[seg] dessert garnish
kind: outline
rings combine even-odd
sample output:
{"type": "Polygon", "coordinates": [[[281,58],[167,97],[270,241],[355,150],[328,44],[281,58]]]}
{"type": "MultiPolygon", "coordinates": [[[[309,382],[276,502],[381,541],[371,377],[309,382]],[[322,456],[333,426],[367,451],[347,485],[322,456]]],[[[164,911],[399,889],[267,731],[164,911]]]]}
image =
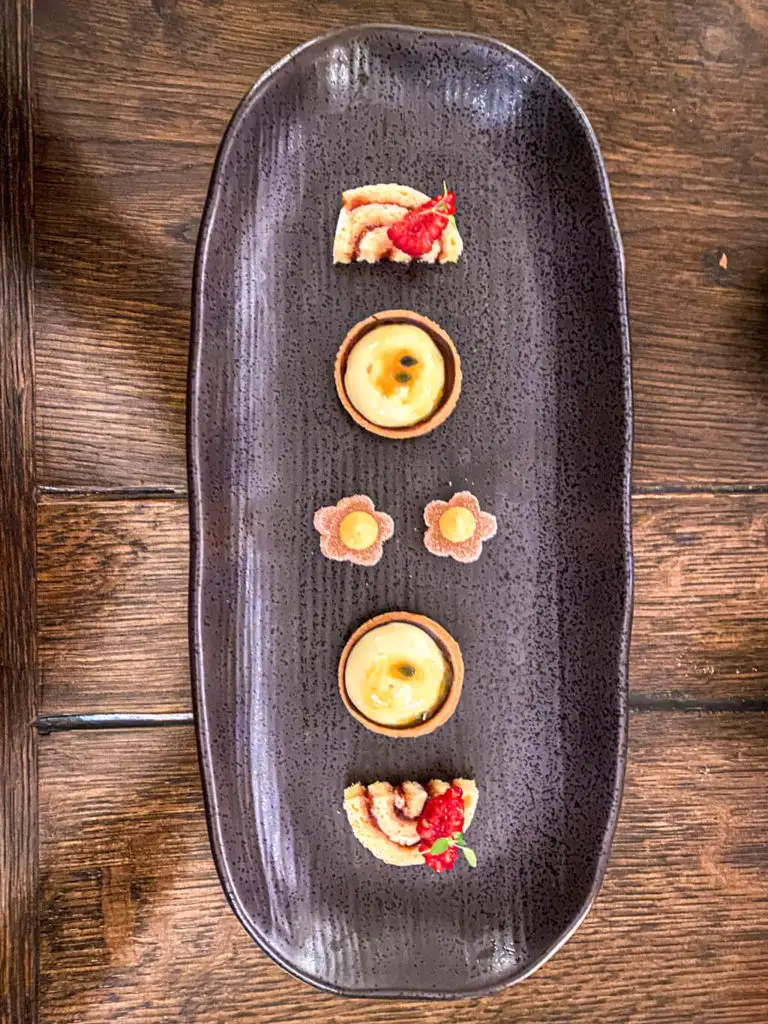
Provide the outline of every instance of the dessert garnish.
{"type": "Polygon", "coordinates": [[[464,793],[461,787],[455,783],[441,793],[430,796],[425,805],[417,822],[417,830],[420,840],[418,848],[423,855],[426,865],[437,872],[452,870],[460,849],[471,867],[475,867],[477,863],[475,852],[465,843],[463,832],[465,825],[465,814],[464,793]]]}
{"type": "Polygon", "coordinates": [[[449,206],[455,206],[455,197],[445,189],[443,195],[431,199],[424,193],[409,187],[396,184],[379,184],[346,190],[342,195],[342,206],[338,219],[334,241],[333,258],[335,263],[350,263],[354,261],[373,263],[383,260],[405,263],[413,261],[449,263],[458,261],[463,245],[449,206]],[[407,239],[400,237],[407,247],[403,248],[390,237],[389,230],[420,208],[417,233],[412,222],[407,231],[407,239]]]}
{"type": "Polygon", "coordinates": [[[450,222],[455,226],[456,194],[448,190],[445,181],[443,193],[430,199],[411,210],[400,220],[389,226],[387,233],[389,240],[400,250],[415,259],[419,258],[430,252],[434,243],[438,240],[450,222]]]}
{"type": "Polygon", "coordinates": [[[469,491],[455,493],[449,502],[438,500],[430,502],[424,510],[424,519],[428,528],[424,537],[424,544],[430,552],[439,556],[449,556],[460,562],[468,563],[477,560],[481,554],[483,542],[495,536],[498,527],[495,516],[481,510],[478,499],[469,491]]]}
{"type": "Polygon", "coordinates": [[[438,872],[452,870],[460,849],[471,866],[476,866],[476,857],[464,840],[464,832],[469,828],[475,812],[479,795],[475,780],[455,779],[450,783],[434,779],[424,787],[415,782],[405,782],[396,787],[387,782],[376,782],[368,786],[357,783],[344,790],[344,809],[356,839],[380,860],[395,866],[426,865],[438,872]]]}
{"type": "Polygon", "coordinates": [[[452,674],[451,666],[435,639],[424,629],[408,621],[392,621],[369,630],[360,637],[350,651],[346,661],[344,679],[347,696],[356,709],[370,721],[385,726],[402,727],[416,724],[430,719],[444,702],[450,687],[452,674]]]}
{"type": "Polygon", "coordinates": [[[392,537],[394,530],[393,519],[387,514],[376,510],[373,502],[367,495],[356,495],[343,498],[333,506],[322,507],[314,513],[314,527],[321,535],[320,546],[322,554],[327,558],[338,561],[347,561],[364,566],[375,566],[381,558],[384,543],[392,537]]]}

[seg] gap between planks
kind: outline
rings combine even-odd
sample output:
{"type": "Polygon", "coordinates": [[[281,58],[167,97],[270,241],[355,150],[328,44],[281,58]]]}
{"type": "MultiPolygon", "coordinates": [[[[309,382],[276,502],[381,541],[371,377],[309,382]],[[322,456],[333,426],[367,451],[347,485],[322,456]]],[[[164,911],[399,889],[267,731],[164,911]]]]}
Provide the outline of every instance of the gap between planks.
{"type": "MultiPolygon", "coordinates": [[[[39,716],[36,722],[37,729],[41,735],[74,730],[96,730],[186,726],[194,723],[193,712],[173,713],[91,713],[50,715],[39,716]]],[[[628,707],[630,712],[638,713],[669,712],[692,713],[768,713],[768,698],[731,698],[703,700],[636,695],[629,698],[628,707]]]]}
{"type": "Polygon", "coordinates": [[[188,725],[193,723],[193,712],[148,713],[91,713],[48,715],[39,716],[35,723],[40,734],[47,735],[56,732],[81,730],[126,729],[188,725]]]}
{"type": "MultiPolygon", "coordinates": [[[[63,487],[41,486],[37,488],[38,500],[43,503],[52,503],[77,500],[82,502],[111,500],[116,501],[135,501],[158,500],[188,501],[188,491],[184,488],[165,487],[133,488],[63,487]]],[[[768,494],[768,484],[749,483],[739,484],[713,484],[704,486],[663,484],[632,488],[631,497],[696,497],[768,494]]]]}
{"type": "Polygon", "coordinates": [[[115,501],[145,501],[149,500],[188,501],[188,491],[184,488],[163,487],[133,488],[76,488],[39,486],[36,493],[39,503],[53,504],[59,502],[75,501],[82,502],[115,501]]]}

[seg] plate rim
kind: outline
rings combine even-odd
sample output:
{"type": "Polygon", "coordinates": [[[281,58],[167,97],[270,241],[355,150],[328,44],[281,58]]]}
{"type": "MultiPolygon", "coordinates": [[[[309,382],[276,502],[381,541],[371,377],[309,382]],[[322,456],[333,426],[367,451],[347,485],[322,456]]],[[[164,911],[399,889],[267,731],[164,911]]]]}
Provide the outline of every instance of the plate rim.
{"type": "Polygon", "coordinates": [[[479,33],[393,23],[363,22],[339,26],[298,45],[265,70],[239,102],[226,126],[213,165],[196,244],[192,278],[190,339],[187,379],[186,447],[190,540],[188,626],[192,704],[206,822],[213,859],[224,893],[233,913],[257,945],[286,973],[326,993],[355,998],[444,1001],[489,996],[528,978],[556,954],[584,921],[602,888],[616,830],[623,795],[627,756],[628,722],[628,668],[634,593],[634,571],[631,520],[631,476],[633,445],[633,407],[631,357],[625,255],[602,153],[593,126],[570,91],[531,58],[507,43],[479,33]],[[328,43],[367,33],[404,35],[425,39],[457,39],[484,45],[512,57],[544,77],[565,99],[583,128],[598,175],[599,192],[606,212],[618,277],[618,299],[624,408],[621,493],[623,504],[622,543],[625,576],[624,617],[619,636],[619,694],[620,717],[615,784],[591,889],[567,928],[523,971],[510,970],[502,979],[454,991],[351,988],[334,984],[299,969],[278,952],[261,933],[240,900],[224,853],[214,787],[209,785],[212,770],[211,735],[203,693],[204,684],[200,616],[202,585],[202,514],[196,427],[198,420],[198,373],[201,359],[204,310],[202,288],[212,228],[219,203],[222,181],[221,168],[242,122],[279,73],[306,51],[324,48],[328,43]]]}

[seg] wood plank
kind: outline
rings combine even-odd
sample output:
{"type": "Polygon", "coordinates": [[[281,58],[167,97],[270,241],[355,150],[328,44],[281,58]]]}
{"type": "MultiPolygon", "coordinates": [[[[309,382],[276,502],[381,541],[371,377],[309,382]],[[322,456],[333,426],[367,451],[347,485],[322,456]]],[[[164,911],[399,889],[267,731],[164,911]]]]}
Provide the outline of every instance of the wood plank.
{"type": "Polygon", "coordinates": [[[768,223],[764,203],[768,172],[763,143],[768,123],[764,93],[768,27],[763,3],[752,0],[649,0],[607,6],[599,0],[538,0],[523,7],[487,0],[451,5],[438,0],[355,0],[343,5],[270,0],[258,4],[158,3],[139,11],[130,0],[51,0],[37,4],[36,50],[40,107],[36,141],[38,275],[39,452],[42,484],[54,486],[163,486],[184,489],[184,404],[190,278],[196,230],[217,141],[239,97],[262,71],[294,45],[345,21],[394,20],[489,33],[526,51],[571,87],[600,133],[627,251],[636,399],[635,483],[644,486],[768,483],[768,414],[764,383],[768,223]]]}
{"type": "MultiPolygon", "coordinates": [[[[39,609],[42,714],[113,712],[182,712],[190,709],[186,619],[188,553],[187,510],[184,501],[54,500],[39,505],[39,609]]],[[[642,696],[701,700],[768,697],[768,644],[764,626],[768,613],[768,494],[645,496],[633,499],[636,587],[630,674],[631,693],[642,696]]]]}
{"type": "Polygon", "coordinates": [[[596,906],[571,941],[530,980],[495,997],[449,1005],[345,1000],[319,994],[282,973],[251,943],[229,909],[217,882],[207,843],[191,727],[53,735],[41,739],[41,1019],[48,1024],[167,1021],[202,1024],[231,1020],[276,1024],[332,1020],[338,1024],[439,1024],[481,1024],[492,1021],[557,1022],[631,1021],[635,1024],[676,1024],[717,1019],[739,1024],[764,1020],[768,893],[764,854],[768,815],[768,715],[649,714],[633,716],[624,805],[606,883],[596,906]]]}
{"type": "Polygon", "coordinates": [[[633,499],[633,532],[635,559],[635,601],[630,663],[630,692],[663,697],[704,699],[768,696],[768,639],[764,625],[768,614],[768,495],[641,496],[633,499]]]}
{"type": "Polygon", "coordinates": [[[170,712],[191,709],[188,655],[187,610],[188,560],[188,518],[186,502],[160,500],[135,502],[105,501],[41,503],[38,514],[41,714],[115,711],[170,712]]]}
{"type": "Polygon", "coordinates": [[[0,283],[0,1020],[21,1024],[36,1021],[37,784],[36,679],[34,431],[34,363],[32,325],[33,298],[31,48],[31,2],[18,0],[0,5],[0,283]]]}

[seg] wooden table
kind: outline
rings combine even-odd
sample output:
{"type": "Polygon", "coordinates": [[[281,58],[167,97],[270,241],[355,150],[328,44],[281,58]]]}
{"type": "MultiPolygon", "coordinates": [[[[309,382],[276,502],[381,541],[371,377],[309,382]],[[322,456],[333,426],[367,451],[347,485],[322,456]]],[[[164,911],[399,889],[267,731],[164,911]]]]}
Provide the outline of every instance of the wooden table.
{"type": "Polygon", "coordinates": [[[0,1015],[7,1024],[95,1022],[387,1022],[764,1022],[768,993],[767,771],[768,767],[768,164],[766,160],[768,8],[765,0],[468,0],[303,0],[37,0],[32,23],[31,0],[8,0],[0,9],[3,144],[0,275],[0,578],[2,582],[0,805],[0,1015]],[[636,429],[633,506],[637,581],[631,668],[631,739],[625,801],[610,868],[599,902],[574,938],[533,979],[496,997],[452,1005],[346,1001],[318,993],[285,975],[255,948],[229,910],[215,876],[206,837],[190,708],[186,634],[187,529],[184,424],[191,268],[200,212],[218,140],[238,99],[261,72],[297,43],[350,20],[400,21],[493,34],[530,54],[576,93],[601,139],[626,248],[633,344],[636,429]]]}

